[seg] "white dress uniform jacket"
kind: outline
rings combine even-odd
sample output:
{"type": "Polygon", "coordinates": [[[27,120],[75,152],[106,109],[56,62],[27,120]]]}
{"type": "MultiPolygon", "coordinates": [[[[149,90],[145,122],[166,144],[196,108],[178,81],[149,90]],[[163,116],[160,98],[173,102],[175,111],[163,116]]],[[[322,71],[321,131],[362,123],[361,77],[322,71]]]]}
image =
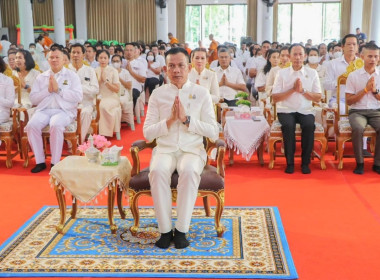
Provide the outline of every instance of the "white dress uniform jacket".
{"type": "Polygon", "coordinates": [[[10,109],[13,106],[15,98],[15,92],[13,80],[9,77],[5,76],[4,74],[0,73],[0,123],[7,122],[10,118],[10,109]]]}
{"type": "Polygon", "coordinates": [[[199,75],[198,72],[194,69],[196,68],[192,68],[190,72],[188,77],[191,82],[194,83],[198,84],[197,81],[199,81],[199,84],[209,90],[213,103],[218,103],[220,99],[219,90],[219,86],[216,74],[215,72],[207,69],[204,69],[199,75]]]}
{"type": "Polygon", "coordinates": [[[157,143],[155,150],[160,153],[172,153],[180,150],[184,152],[191,153],[201,156],[202,160],[206,163],[207,157],[203,142],[203,136],[207,137],[215,141],[218,137],[218,127],[215,119],[215,115],[210,94],[206,88],[187,81],[181,90],[172,84],[166,84],[154,90],[151,96],[146,118],[143,129],[144,136],[149,141],[156,139],[157,143]],[[178,120],[168,128],[166,122],[170,117],[173,103],[177,95],[185,109],[187,115],[191,117],[189,127],[187,127],[178,120]]]}

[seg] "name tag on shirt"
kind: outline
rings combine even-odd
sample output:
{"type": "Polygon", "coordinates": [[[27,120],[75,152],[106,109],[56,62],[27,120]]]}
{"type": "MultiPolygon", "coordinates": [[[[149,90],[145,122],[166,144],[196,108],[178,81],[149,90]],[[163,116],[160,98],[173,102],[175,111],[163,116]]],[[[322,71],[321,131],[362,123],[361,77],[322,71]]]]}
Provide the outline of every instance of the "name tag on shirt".
{"type": "Polygon", "coordinates": [[[90,81],[90,78],[88,77],[83,78],[86,80],[84,81],[90,81]]]}

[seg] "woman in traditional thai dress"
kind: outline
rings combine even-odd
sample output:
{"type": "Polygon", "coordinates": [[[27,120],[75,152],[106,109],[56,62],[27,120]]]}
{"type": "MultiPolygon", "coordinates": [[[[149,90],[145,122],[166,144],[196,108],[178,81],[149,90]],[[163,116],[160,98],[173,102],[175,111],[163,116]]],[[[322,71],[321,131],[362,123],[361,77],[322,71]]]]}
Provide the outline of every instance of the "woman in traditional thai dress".
{"type": "Polygon", "coordinates": [[[108,137],[112,137],[115,131],[117,140],[120,140],[121,114],[121,108],[119,95],[120,85],[119,77],[118,72],[115,68],[109,65],[110,53],[106,50],[98,50],[96,56],[96,58],[99,63],[99,67],[95,69],[99,83],[99,93],[101,96],[100,109],[99,130],[99,134],[108,137]]]}

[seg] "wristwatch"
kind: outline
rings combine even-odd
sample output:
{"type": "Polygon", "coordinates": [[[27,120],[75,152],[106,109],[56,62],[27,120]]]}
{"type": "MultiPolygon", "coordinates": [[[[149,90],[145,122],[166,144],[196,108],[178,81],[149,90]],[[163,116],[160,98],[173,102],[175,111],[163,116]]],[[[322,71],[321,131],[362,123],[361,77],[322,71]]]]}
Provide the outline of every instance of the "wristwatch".
{"type": "Polygon", "coordinates": [[[24,89],[28,89],[30,87],[27,83],[24,88],[24,89]]]}
{"type": "Polygon", "coordinates": [[[186,116],[186,120],[183,122],[181,122],[185,125],[188,125],[190,122],[190,116],[186,116]]]}
{"type": "Polygon", "coordinates": [[[380,90],[378,89],[377,89],[371,93],[375,94],[373,95],[376,95],[380,93],[380,90]]]}
{"type": "Polygon", "coordinates": [[[302,95],[306,94],[306,90],[303,88],[302,94],[304,94],[302,95]]]}

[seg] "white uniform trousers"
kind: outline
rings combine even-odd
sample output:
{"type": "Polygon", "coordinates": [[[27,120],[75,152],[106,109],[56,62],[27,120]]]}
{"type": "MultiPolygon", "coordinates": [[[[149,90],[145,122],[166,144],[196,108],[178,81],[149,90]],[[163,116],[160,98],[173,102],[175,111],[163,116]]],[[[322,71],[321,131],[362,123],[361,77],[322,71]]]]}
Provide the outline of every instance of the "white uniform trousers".
{"type": "Polygon", "coordinates": [[[83,106],[81,110],[81,143],[83,143],[87,134],[88,132],[89,134],[89,129],[91,125],[92,120],[92,116],[93,112],[94,111],[93,106],[89,105],[87,106],[83,106]]]}
{"type": "Polygon", "coordinates": [[[63,134],[66,126],[69,125],[72,120],[63,110],[59,109],[46,109],[41,111],[36,111],[33,116],[28,123],[26,128],[29,142],[35,156],[36,164],[43,163],[45,162],[45,158],[43,146],[42,132],[43,128],[49,125],[50,127],[50,148],[52,156],[51,161],[52,164],[55,164],[59,162],[62,154],[63,143],[64,139],[63,134]]]}
{"type": "Polygon", "coordinates": [[[202,172],[205,164],[199,155],[179,151],[172,153],[153,153],[150,165],[149,179],[154,205],[155,213],[158,224],[159,232],[164,233],[169,232],[172,228],[172,194],[170,186],[172,174],[176,169],[179,175],[177,190],[177,220],[174,228],[185,233],[189,231],[192,214],[197,196],[200,179],[200,175],[202,172]]]}

